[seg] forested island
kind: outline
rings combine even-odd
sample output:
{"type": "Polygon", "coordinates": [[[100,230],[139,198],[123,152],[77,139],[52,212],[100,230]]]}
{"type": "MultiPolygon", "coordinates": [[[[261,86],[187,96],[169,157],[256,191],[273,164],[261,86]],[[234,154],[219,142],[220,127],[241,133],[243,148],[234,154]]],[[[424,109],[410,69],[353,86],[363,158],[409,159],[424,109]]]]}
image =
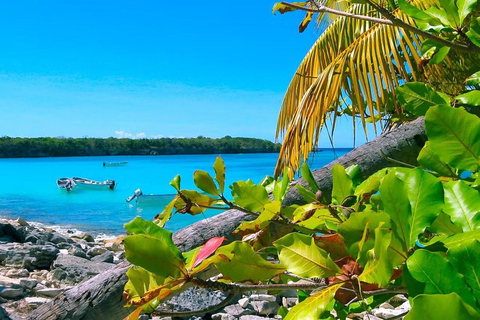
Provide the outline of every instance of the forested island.
{"type": "Polygon", "coordinates": [[[39,157],[93,156],[114,155],[161,155],[184,154],[207,154],[248,153],[271,153],[279,151],[280,145],[267,140],[253,138],[235,137],[226,136],[222,138],[214,139],[201,136],[194,138],[171,138],[149,139],[109,138],[53,138],[49,137],[31,138],[22,138],[5,136],[0,138],[0,158],[39,157]]]}

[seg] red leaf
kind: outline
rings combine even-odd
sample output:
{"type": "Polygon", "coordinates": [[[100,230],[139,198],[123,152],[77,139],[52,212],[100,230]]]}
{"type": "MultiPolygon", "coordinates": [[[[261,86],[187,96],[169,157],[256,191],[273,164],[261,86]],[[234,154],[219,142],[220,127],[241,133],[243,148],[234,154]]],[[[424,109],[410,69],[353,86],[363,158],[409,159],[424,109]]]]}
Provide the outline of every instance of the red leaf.
{"type": "Polygon", "coordinates": [[[216,251],[216,249],[227,239],[224,237],[214,237],[207,241],[207,242],[200,250],[195,258],[194,263],[194,267],[198,266],[199,264],[209,256],[216,251]]]}

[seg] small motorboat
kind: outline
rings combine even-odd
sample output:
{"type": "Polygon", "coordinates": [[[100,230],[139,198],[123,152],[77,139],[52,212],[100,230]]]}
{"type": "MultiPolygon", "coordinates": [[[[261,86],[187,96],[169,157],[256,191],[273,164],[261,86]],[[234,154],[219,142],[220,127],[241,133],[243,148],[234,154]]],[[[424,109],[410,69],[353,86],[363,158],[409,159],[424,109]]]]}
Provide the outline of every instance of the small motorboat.
{"type": "Polygon", "coordinates": [[[102,190],[107,189],[114,190],[116,183],[114,180],[97,181],[85,178],[75,177],[72,178],[72,179],[74,183],[77,187],[95,190],[102,190]]]}
{"type": "Polygon", "coordinates": [[[62,189],[64,189],[67,191],[71,191],[76,185],[74,181],[70,178],[61,178],[57,179],[57,186],[62,189]]]}
{"type": "Polygon", "coordinates": [[[128,161],[124,161],[120,162],[103,162],[103,166],[106,167],[113,167],[124,166],[128,164],[128,161]]]}
{"type": "Polygon", "coordinates": [[[144,193],[140,190],[142,189],[137,189],[132,195],[126,198],[126,201],[130,203],[131,201],[136,200],[137,205],[150,205],[165,206],[173,199],[175,195],[173,194],[142,194],[144,193]]]}

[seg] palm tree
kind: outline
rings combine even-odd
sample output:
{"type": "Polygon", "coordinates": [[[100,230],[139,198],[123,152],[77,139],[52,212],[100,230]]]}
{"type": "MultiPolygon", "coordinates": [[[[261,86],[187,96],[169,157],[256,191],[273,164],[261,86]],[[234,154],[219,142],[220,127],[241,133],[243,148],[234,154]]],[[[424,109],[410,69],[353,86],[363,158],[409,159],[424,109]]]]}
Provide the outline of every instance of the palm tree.
{"type": "MultiPolygon", "coordinates": [[[[406,82],[422,81],[452,96],[456,95],[464,89],[463,80],[472,73],[472,67],[480,66],[480,54],[467,37],[459,37],[454,41],[446,40],[432,33],[418,29],[413,19],[396,7],[396,1],[383,1],[365,0],[363,4],[353,3],[340,10],[334,8],[338,2],[331,0],[320,1],[313,0],[302,3],[277,3],[274,8],[282,13],[298,9],[306,11],[307,15],[301,26],[301,31],[310,20],[313,13],[318,13],[317,21],[325,23],[330,15],[331,21],[309,51],[298,68],[286,92],[278,119],[276,138],[284,137],[275,172],[278,177],[286,166],[297,171],[318,142],[322,129],[326,128],[327,120],[331,126],[329,130],[333,134],[337,117],[346,114],[351,116],[354,129],[359,118],[366,136],[366,122],[372,122],[375,129],[387,130],[398,124],[404,123],[414,119],[410,115],[406,114],[395,98],[395,88],[406,82]],[[427,64],[431,57],[421,55],[421,50],[426,38],[433,39],[440,49],[446,46],[448,54],[439,64],[427,64]]],[[[421,10],[440,6],[436,0],[412,0],[410,4],[421,10]]],[[[458,26],[459,30],[470,23],[470,19],[464,19],[463,26],[458,26]]],[[[443,29],[441,35],[451,30],[443,29]]]]}

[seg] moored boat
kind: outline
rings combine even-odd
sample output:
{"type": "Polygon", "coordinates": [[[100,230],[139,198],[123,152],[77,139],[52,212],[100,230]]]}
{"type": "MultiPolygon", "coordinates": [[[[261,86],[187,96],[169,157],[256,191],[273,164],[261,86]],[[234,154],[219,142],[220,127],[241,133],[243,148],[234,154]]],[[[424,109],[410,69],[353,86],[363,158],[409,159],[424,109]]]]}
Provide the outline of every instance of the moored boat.
{"type": "Polygon", "coordinates": [[[63,177],[65,178],[61,178],[57,179],[57,186],[62,189],[65,189],[66,191],[70,191],[76,186],[74,182],[71,178],[69,178],[63,177]]]}
{"type": "Polygon", "coordinates": [[[174,197],[176,195],[172,194],[145,194],[140,190],[142,189],[137,189],[132,195],[126,198],[126,201],[130,203],[132,201],[135,199],[135,202],[139,205],[151,205],[164,206],[168,204],[174,197]]]}
{"type": "Polygon", "coordinates": [[[114,190],[116,183],[114,180],[97,181],[85,178],[75,177],[72,178],[72,179],[75,185],[82,188],[86,188],[94,190],[102,190],[107,189],[114,190]]]}
{"type": "Polygon", "coordinates": [[[128,164],[128,161],[124,161],[120,162],[103,162],[103,166],[106,167],[113,167],[124,166],[128,164]]]}

